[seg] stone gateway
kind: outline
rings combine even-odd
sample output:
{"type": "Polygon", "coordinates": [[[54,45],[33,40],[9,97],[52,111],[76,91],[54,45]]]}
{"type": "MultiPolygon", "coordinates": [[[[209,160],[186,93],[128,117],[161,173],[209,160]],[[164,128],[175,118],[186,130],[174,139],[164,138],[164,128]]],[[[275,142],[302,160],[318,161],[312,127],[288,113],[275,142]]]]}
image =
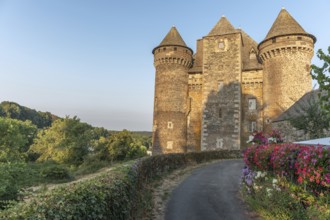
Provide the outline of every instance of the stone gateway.
{"type": "Polygon", "coordinates": [[[312,80],[310,74],[310,65],[314,50],[315,37],[304,30],[286,10],[282,9],[264,40],[258,44],[247,34],[241,29],[234,28],[224,15],[208,34],[201,39],[197,40],[197,48],[195,54],[186,44],[175,27],[171,28],[169,32],[157,47],[153,48],[155,70],[156,68],[153,126],[153,154],[175,153],[221,149],[240,149],[254,130],[265,131],[271,131],[271,122],[291,106],[307,92],[312,91],[312,80]]]}

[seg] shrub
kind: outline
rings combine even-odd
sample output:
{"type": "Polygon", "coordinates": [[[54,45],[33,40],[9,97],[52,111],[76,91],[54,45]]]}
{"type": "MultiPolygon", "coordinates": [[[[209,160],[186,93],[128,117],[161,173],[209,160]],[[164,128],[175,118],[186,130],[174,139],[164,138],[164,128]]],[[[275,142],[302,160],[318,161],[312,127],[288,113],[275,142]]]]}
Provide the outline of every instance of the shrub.
{"type": "Polygon", "coordinates": [[[54,165],[46,167],[41,170],[41,176],[50,180],[61,180],[70,179],[71,177],[67,168],[63,166],[54,164],[54,165]]]}
{"type": "Polygon", "coordinates": [[[29,179],[29,175],[33,175],[32,174],[33,171],[28,168],[25,163],[18,162],[16,163],[0,163],[0,209],[4,208],[8,201],[17,199],[17,196],[21,187],[26,184],[27,179],[29,179]]]}

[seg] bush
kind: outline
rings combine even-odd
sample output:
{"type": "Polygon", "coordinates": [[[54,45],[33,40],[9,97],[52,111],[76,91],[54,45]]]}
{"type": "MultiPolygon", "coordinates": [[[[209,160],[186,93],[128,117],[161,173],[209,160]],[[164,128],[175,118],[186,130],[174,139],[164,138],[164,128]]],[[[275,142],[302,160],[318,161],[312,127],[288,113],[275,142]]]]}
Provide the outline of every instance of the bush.
{"type": "Polygon", "coordinates": [[[61,180],[70,179],[71,177],[67,168],[60,165],[55,165],[54,163],[54,165],[46,167],[45,168],[41,170],[41,176],[50,180],[61,180]]]}
{"type": "Polygon", "coordinates": [[[30,175],[33,175],[33,171],[28,168],[25,163],[0,163],[0,209],[4,208],[5,205],[6,207],[7,202],[11,200],[16,200],[18,195],[19,191],[23,185],[26,185],[26,182],[30,175]]]}
{"type": "Polygon", "coordinates": [[[82,175],[91,173],[95,172],[104,167],[111,165],[111,161],[110,163],[109,161],[100,159],[100,155],[98,154],[92,154],[94,155],[89,155],[89,156],[85,158],[84,163],[79,166],[77,171],[73,174],[78,175],[82,175]]]}
{"type": "Polygon", "coordinates": [[[139,219],[141,214],[148,205],[148,185],[157,177],[178,168],[183,167],[192,163],[199,163],[209,161],[214,159],[233,158],[240,158],[242,154],[238,151],[223,150],[225,151],[215,151],[195,153],[161,155],[143,158],[136,161],[127,163],[112,171],[106,174],[87,181],[67,185],[66,187],[56,189],[48,193],[37,196],[26,203],[21,203],[11,208],[0,213],[0,218],[9,219],[126,219],[139,219]]]}

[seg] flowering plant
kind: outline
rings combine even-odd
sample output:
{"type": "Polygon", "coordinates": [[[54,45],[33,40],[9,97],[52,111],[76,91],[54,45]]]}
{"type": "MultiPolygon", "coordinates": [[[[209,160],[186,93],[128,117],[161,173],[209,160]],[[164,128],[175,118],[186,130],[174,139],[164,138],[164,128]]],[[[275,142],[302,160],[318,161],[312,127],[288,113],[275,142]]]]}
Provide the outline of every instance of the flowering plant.
{"type": "Polygon", "coordinates": [[[261,146],[257,146],[255,149],[253,160],[254,164],[257,166],[257,170],[261,170],[265,171],[272,170],[272,165],[271,167],[270,161],[271,155],[273,151],[273,146],[267,145],[259,145],[261,146]]]}
{"type": "Polygon", "coordinates": [[[283,140],[281,135],[279,131],[277,130],[271,130],[273,131],[269,134],[268,135],[268,142],[271,143],[283,143],[283,140]]]}
{"type": "Polygon", "coordinates": [[[250,143],[258,145],[268,144],[268,140],[265,136],[261,131],[259,132],[255,131],[253,132],[251,137],[252,137],[250,141],[247,142],[250,143]]]}
{"type": "Polygon", "coordinates": [[[244,153],[244,161],[249,168],[258,171],[273,171],[275,174],[291,178],[289,179],[299,184],[304,184],[305,188],[307,187],[317,193],[324,191],[329,191],[330,185],[330,162],[329,158],[330,154],[330,149],[321,147],[307,146],[301,146],[294,144],[275,144],[269,145],[252,146],[246,149],[244,153]]]}
{"type": "Polygon", "coordinates": [[[283,143],[283,140],[279,131],[275,130],[272,131],[272,132],[268,134],[264,134],[263,132],[254,131],[249,138],[249,139],[247,143],[251,143],[254,145],[262,145],[276,143],[283,143]]]}
{"type": "Polygon", "coordinates": [[[285,144],[281,145],[275,145],[272,152],[270,162],[275,173],[279,175],[291,176],[294,174],[293,170],[297,155],[300,149],[301,148],[297,145],[291,144],[285,144]]]}
{"type": "Polygon", "coordinates": [[[330,153],[329,149],[324,148],[320,146],[306,146],[302,147],[298,155],[297,154],[297,159],[295,163],[295,170],[298,177],[297,179],[298,183],[304,183],[314,188],[325,188],[325,187],[329,188],[330,184],[330,161],[329,159],[330,153]]]}

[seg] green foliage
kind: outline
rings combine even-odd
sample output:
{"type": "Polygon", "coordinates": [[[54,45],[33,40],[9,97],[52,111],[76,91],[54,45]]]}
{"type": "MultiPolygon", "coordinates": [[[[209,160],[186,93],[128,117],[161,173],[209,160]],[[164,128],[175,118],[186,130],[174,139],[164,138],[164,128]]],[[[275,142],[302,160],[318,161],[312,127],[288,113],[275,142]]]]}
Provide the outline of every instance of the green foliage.
{"type": "Polygon", "coordinates": [[[71,178],[69,171],[66,167],[59,165],[54,164],[53,166],[49,166],[42,169],[40,175],[41,173],[41,176],[47,179],[54,180],[66,180],[71,178]]]}
{"type": "Polygon", "coordinates": [[[95,172],[96,172],[102,168],[112,165],[112,163],[106,160],[100,160],[98,156],[98,155],[93,154],[86,157],[84,161],[78,168],[74,173],[75,176],[83,175],[88,174],[95,172]]]}
{"type": "Polygon", "coordinates": [[[291,220],[298,219],[300,220],[309,219],[306,214],[306,211],[301,203],[290,196],[291,195],[284,191],[279,191],[273,192],[270,196],[270,193],[266,190],[272,188],[267,188],[267,185],[263,185],[263,188],[255,192],[254,196],[249,196],[245,194],[244,199],[248,204],[248,205],[259,213],[263,219],[281,219],[286,220],[284,219],[291,220]]]}
{"type": "Polygon", "coordinates": [[[3,117],[15,119],[23,121],[29,120],[30,121],[39,128],[42,128],[49,127],[54,120],[58,119],[58,117],[48,112],[38,112],[35,110],[25,107],[13,102],[2,102],[0,105],[0,116],[3,117]]]}
{"type": "Polygon", "coordinates": [[[55,120],[51,127],[45,130],[39,132],[34,144],[30,148],[30,152],[36,153],[40,155],[37,161],[42,161],[53,160],[59,163],[78,165],[82,163],[85,157],[89,152],[92,147],[92,143],[91,142],[93,134],[93,131],[91,126],[85,123],[81,123],[77,117],[69,118],[67,117],[64,119],[55,120]]]}
{"type": "Polygon", "coordinates": [[[116,134],[111,137],[110,142],[108,148],[112,160],[123,160],[127,157],[126,156],[130,149],[130,145],[133,144],[133,139],[130,132],[126,130],[123,130],[123,131],[116,134]]]}
{"type": "Polygon", "coordinates": [[[21,161],[25,160],[26,156],[26,153],[36,134],[37,130],[36,126],[29,121],[25,121],[25,122],[14,119],[0,117],[0,162],[21,161]]]}
{"type": "Polygon", "coordinates": [[[144,144],[143,140],[145,140],[140,136],[134,135],[130,132],[126,130],[122,130],[124,131],[113,133],[111,137],[106,138],[102,137],[94,144],[95,150],[94,152],[95,156],[102,160],[117,161],[121,161],[127,159],[132,159],[145,156],[147,148],[142,144],[144,144]]]}
{"type": "Polygon", "coordinates": [[[320,96],[321,103],[323,108],[324,109],[328,112],[330,112],[330,101],[329,103],[330,95],[330,47],[328,47],[328,54],[325,54],[320,48],[317,53],[317,57],[322,61],[324,62],[322,66],[320,67],[313,65],[311,67],[312,69],[311,74],[313,79],[317,81],[319,85],[319,89],[323,92],[320,96]]]}
{"type": "Polygon", "coordinates": [[[30,169],[28,167],[25,163],[20,162],[17,162],[13,163],[0,163],[0,209],[1,209],[6,205],[8,201],[12,200],[16,200],[18,194],[21,187],[27,184],[26,182],[31,177],[29,176],[34,175],[34,172],[30,169]]]}
{"type": "Polygon", "coordinates": [[[312,93],[310,97],[307,101],[307,105],[306,106],[300,105],[298,105],[296,111],[302,113],[298,116],[292,116],[289,120],[290,124],[294,127],[300,130],[304,131],[305,134],[309,134],[311,139],[316,138],[320,138],[325,136],[325,131],[329,129],[330,125],[330,115],[320,107],[320,101],[316,99],[316,98],[312,93]]]}
{"type": "Polygon", "coordinates": [[[241,192],[245,202],[264,219],[269,220],[278,219],[297,220],[295,219],[303,220],[312,219],[318,220],[329,219],[330,215],[330,211],[327,203],[329,198],[326,198],[324,194],[320,194],[317,198],[311,193],[304,190],[303,187],[288,181],[284,178],[280,178],[279,176],[274,176],[269,173],[258,172],[252,176],[254,182],[249,185],[243,180],[241,192]]]}
{"type": "Polygon", "coordinates": [[[242,154],[238,151],[223,151],[212,151],[196,153],[160,155],[141,159],[134,162],[129,162],[106,174],[93,179],[68,185],[64,188],[58,188],[49,193],[39,195],[25,203],[20,203],[15,206],[0,213],[0,219],[124,219],[142,219],[145,208],[150,206],[150,201],[149,184],[156,178],[166,173],[190,164],[205,162],[213,159],[232,158],[240,158],[242,154]]]}

